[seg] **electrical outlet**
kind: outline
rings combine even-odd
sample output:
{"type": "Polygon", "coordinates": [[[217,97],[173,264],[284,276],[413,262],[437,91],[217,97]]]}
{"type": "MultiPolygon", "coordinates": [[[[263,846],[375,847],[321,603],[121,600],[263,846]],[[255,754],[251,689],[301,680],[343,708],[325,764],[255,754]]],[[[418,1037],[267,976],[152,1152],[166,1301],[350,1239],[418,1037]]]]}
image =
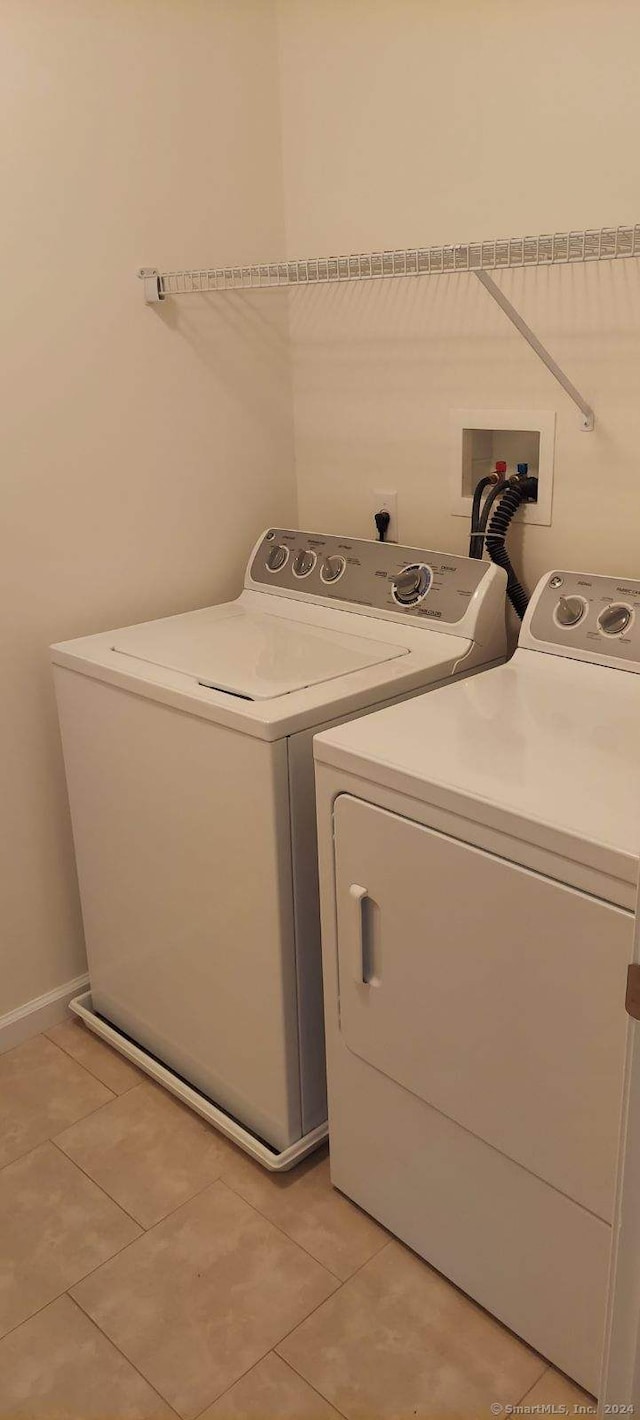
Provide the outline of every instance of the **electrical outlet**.
{"type": "Polygon", "coordinates": [[[367,536],[376,541],[378,535],[375,520],[375,514],[380,511],[387,511],[390,515],[390,521],[385,540],[392,542],[398,542],[397,507],[397,491],[382,491],[374,488],[369,495],[368,502],[368,513],[367,536]]]}

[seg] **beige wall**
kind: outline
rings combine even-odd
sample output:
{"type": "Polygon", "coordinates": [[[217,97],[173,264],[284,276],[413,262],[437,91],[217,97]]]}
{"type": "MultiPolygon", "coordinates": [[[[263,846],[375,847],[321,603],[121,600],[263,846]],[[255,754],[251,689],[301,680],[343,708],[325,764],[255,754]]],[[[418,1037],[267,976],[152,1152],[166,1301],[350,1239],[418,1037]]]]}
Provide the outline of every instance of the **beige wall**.
{"type": "MultiPolygon", "coordinates": [[[[540,0],[535,6],[496,0],[280,0],[281,64],[288,253],[305,256],[640,221],[640,88],[637,83],[640,13],[636,0],[540,0]]],[[[597,431],[581,433],[578,413],[472,276],[295,292],[290,300],[294,348],[296,455],[301,523],[370,536],[366,499],[368,488],[398,489],[400,538],[465,551],[468,526],[449,512],[450,410],[460,407],[556,409],[558,415],[553,526],[527,528],[521,564],[529,586],[553,562],[638,576],[640,505],[640,264],[509,273],[499,282],[596,409],[597,431]]]]}
{"type": "MultiPolygon", "coordinates": [[[[635,0],[540,0],[534,9],[511,0],[279,0],[279,55],[272,0],[4,0],[0,15],[3,289],[1,588],[3,795],[0,1015],[82,972],[84,955],[47,649],[50,641],[233,596],[248,546],[264,522],[296,520],[287,307],[282,293],[190,299],[145,309],[134,274],[137,266],[259,260],[280,254],[309,255],[638,220],[640,91],[636,81],[640,12],[635,0]],[[284,142],[284,227],[279,88],[284,142]]],[[[529,584],[553,561],[638,575],[640,400],[640,266],[629,264],[501,275],[506,290],[596,408],[597,432],[581,434],[576,412],[473,279],[463,277],[292,293],[289,304],[293,343],[297,476],[301,523],[367,535],[366,500],[369,487],[398,488],[400,537],[464,551],[467,526],[449,513],[449,410],[461,406],[557,409],[558,418],[553,525],[527,529],[521,555],[529,584]]]]}
{"type": "Polygon", "coordinates": [[[235,594],[243,561],[262,524],[296,519],[285,314],[281,295],[258,302],[201,298],[146,309],[135,274],[138,265],[258,259],[283,247],[281,167],[274,12],[268,0],[3,0],[0,18],[0,130],[2,186],[2,309],[0,565],[2,799],[0,1016],[84,971],[82,936],[47,650],[50,641],[183,609],[235,594]]]}

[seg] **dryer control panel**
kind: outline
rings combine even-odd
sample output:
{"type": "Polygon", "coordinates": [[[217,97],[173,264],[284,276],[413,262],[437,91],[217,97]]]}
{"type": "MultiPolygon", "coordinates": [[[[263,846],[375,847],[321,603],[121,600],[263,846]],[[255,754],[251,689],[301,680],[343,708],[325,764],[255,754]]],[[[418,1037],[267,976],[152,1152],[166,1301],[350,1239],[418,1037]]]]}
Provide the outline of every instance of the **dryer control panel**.
{"type": "Polygon", "coordinates": [[[245,586],[298,595],[305,594],[315,601],[321,599],[335,604],[403,614],[417,622],[455,624],[462,620],[475,593],[491,570],[490,564],[460,556],[388,543],[274,528],[267,531],[252,555],[245,586]]]}
{"type": "Polygon", "coordinates": [[[530,648],[551,651],[578,659],[594,660],[604,664],[617,664],[622,668],[640,672],[640,581],[557,570],[547,574],[539,583],[526,615],[519,644],[530,648]]]}

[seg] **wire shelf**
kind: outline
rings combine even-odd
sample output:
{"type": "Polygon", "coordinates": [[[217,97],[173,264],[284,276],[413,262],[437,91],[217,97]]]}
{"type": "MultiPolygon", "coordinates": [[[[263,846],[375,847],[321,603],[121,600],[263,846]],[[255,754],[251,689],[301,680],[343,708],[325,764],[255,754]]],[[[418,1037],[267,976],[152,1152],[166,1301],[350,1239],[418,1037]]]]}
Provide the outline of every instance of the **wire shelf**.
{"type": "Polygon", "coordinates": [[[195,293],[314,285],[331,283],[378,280],[463,272],[494,271],[515,268],[575,264],[640,257],[640,224],[633,225],[441,246],[425,247],[252,265],[161,271],[144,267],[139,274],[150,286],[144,290],[149,300],[195,293]]]}
{"type": "Polygon", "coordinates": [[[200,293],[318,285],[334,283],[383,280],[465,272],[473,273],[580,411],[580,427],[587,432],[594,430],[594,410],[508,299],[490,273],[506,269],[566,265],[640,257],[640,225],[623,226],[450,245],[415,248],[253,265],[160,271],[155,268],[141,268],[138,274],[143,281],[144,297],[149,304],[171,297],[200,293]]]}

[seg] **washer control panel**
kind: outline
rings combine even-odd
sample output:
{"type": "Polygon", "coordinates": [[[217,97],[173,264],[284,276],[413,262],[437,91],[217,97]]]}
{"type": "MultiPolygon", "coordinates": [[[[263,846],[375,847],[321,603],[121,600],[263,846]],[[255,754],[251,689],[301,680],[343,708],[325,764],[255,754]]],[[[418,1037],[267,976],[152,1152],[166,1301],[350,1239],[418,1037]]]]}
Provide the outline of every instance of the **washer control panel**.
{"type": "Polygon", "coordinates": [[[332,602],[393,612],[424,623],[438,621],[453,625],[462,620],[473,596],[490,569],[486,562],[388,543],[274,528],[267,532],[256,549],[248,570],[248,585],[259,586],[265,590],[304,594],[332,602]]]}
{"type": "Polygon", "coordinates": [[[527,618],[528,643],[544,643],[568,656],[588,653],[589,659],[640,663],[640,581],[624,581],[612,577],[556,571],[543,580],[537,593],[532,612],[527,618]]]}

